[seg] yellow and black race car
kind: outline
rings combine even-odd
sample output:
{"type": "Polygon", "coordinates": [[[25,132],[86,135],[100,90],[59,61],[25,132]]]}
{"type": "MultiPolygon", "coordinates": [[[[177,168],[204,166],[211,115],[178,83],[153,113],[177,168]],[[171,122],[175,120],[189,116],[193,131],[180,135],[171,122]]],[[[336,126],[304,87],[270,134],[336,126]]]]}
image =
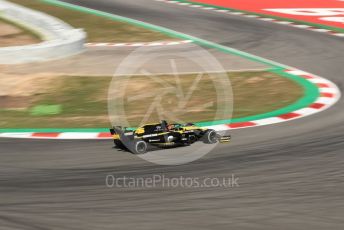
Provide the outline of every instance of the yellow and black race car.
{"type": "Polygon", "coordinates": [[[153,146],[162,148],[167,147],[187,146],[199,141],[208,144],[214,144],[218,142],[225,143],[229,142],[231,137],[229,135],[223,136],[212,129],[198,127],[191,123],[185,124],[169,124],[165,121],[160,122],[162,123],[148,124],[140,127],[135,130],[131,130],[117,126],[113,127],[110,131],[114,140],[115,146],[122,149],[126,149],[135,154],[145,154],[148,150],[148,146],[153,146]]]}

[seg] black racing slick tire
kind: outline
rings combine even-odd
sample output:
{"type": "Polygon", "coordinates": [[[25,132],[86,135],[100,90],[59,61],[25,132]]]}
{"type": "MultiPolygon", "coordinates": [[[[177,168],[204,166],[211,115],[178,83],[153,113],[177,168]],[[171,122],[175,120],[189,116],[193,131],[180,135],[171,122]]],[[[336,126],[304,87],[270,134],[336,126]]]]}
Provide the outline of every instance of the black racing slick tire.
{"type": "Polygon", "coordinates": [[[146,142],[142,140],[136,140],[131,144],[131,148],[130,149],[133,154],[143,154],[147,152],[147,149],[148,147],[146,142]]]}
{"type": "Polygon", "coordinates": [[[209,144],[214,144],[218,142],[218,135],[215,130],[207,130],[202,139],[204,143],[209,144]]]}

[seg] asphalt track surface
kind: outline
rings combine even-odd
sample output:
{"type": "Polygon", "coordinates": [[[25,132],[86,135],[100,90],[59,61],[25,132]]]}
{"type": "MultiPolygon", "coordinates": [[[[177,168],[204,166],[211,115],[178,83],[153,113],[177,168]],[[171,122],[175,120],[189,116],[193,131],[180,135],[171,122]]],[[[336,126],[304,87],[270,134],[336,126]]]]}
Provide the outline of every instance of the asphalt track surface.
{"type": "MultiPolygon", "coordinates": [[[[264,70],[269,68],[267,65],[251,61],[241,57],[224,53],[216,50],[202,49],[198,46],[192,43],[182,45],[154,47],[128,47],[96,47],[88,48],[84,53],[67,58],[47,62],[37,63],[32,67],[32,63],[17,65],[15,69],[11,66],[1,69],[2,73],[7,74],[21,76],[27,74],[38,74],[47,73],[57,75],[102,76],[113,76],[116,70],[125,59],[134,52],[139,53],[145,57],[145,53],[151,54],[155,53],[161,56],[140,66],[151,73],[171,74],[173,71],[170,64],[171,56],[175,60],[179,73],[194,73],[200,71],[204,71],[204,66],[197,66],[191,63],[199,59],[199,51],[208,52],[221,64],[221,68],[214,70],[219,71],[227,71],[264,70]],[[174,55],[179,53],[188,54],[187,57],[178,57],[174,55]]],[[[135,71],[133,65],[131,72],[133,74],[143,74],[135,71]]]]}
{"type": "MultiPolygon", "coordinates": [[[[181,166],[164,166],[152,165],[132,155],[111,149],[110,141],[52,141],[0,139],[0,229],[199,229],[343,229],[344,153],[343,100],[329,110],[313,116],[277,125],[232,131],[233,141],[231,145],[221,145],[201,160],[181,166]],[[217,177],[230,176],[233,172],[239,179],[240,187],[228,189],[220,188],[137,188],[133,189],[115,188],[106,188],[104,180],[107,174],[118,176],[136,177],[163,174],[167,177],[217,177]]],[[[69,2],[145,21],[216,42],[267,58],[328,78],[337,84],[342,91],[344,73],[343,68],[344,52],[343,39],[247,18],[220,14],[147,0],[129,1],[90,0],[78,1],[69,2]]]]}

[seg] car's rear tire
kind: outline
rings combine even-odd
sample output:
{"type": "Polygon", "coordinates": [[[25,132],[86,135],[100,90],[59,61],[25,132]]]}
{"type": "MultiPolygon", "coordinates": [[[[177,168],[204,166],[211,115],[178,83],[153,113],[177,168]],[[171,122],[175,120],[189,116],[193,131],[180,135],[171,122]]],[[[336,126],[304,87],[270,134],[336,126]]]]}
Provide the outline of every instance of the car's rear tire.
{"type": "Polygon", "coordinates": [[[204,143],[209,144],[214,144],[218,142],[218,135],[215,130],[207,130],[202,139],[204,143]]]}
{"type": "Polygon", "coordinates": [[[143,154],[147,152],[147,149],[148,147],[146,142],[142,140],[134,140],[132,144],[131,149],[130,149],[133,154],[143,154]]]}

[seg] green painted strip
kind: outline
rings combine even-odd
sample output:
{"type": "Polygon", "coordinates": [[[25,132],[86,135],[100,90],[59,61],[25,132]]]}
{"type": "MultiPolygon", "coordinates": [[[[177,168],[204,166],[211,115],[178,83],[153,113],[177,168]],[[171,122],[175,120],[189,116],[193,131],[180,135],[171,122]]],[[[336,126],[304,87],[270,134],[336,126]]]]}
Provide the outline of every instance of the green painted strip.
{"type": "MultiPolygon", "coordinates": [[[[273,117],[294,111],[298,109],[306,107],[316,100],[319,95],[319,91],[316,86],[305,79],[285,73],[284,70],[288,67],[276,62],[269,60],[231,48],[212,42],[181,33],[162,27],[132,19],[108,13],[100,11],[55,0],[40,0],[43,2],[57,6],[103,17],[113,20],[128,23],[137,26],[156,31],[166,34],[170,36],[186,40],[191,40],[195,43],[201,46],[216,49],[222,52],[242,57],[250,60],[268,65],[271,67],[271,71],[283,77],[286,77],[293,80],[299,84],[304,88],[304,97],[303,97],[295,103],[284,108],[264,114],[253,116],[228,120],[205,122],[198,123],[203,126],[219,124],[224,124],[236,122],[243,122],[266,118],[273,117]]],[[[104,128],[102,129],[0,129],[0,132],[107,132],[109,129],[104,128]]]]}
{"type": "Polygon", "coordinates": [[[344,33],[344,29],[342,28],[330,26],[314,23],[298,20],[282,17],[272,15],[268,14],[257,13],[249,11],[242,10],[231,8],[218,6],[210,4],[200,3],[196,1],[182,0],[173,0],[179,2],[192,4],[193,5],[198,5],[206,7],[210,7],[222,10],[228,10],[236,12],[241,12],[246,14],[255,15],[262,17],[267,17],[282,21],[287,21],[292,22],[298,24],[302,24],[320,28],[325,29],[326,29],[342,33],[344,33]]]}

